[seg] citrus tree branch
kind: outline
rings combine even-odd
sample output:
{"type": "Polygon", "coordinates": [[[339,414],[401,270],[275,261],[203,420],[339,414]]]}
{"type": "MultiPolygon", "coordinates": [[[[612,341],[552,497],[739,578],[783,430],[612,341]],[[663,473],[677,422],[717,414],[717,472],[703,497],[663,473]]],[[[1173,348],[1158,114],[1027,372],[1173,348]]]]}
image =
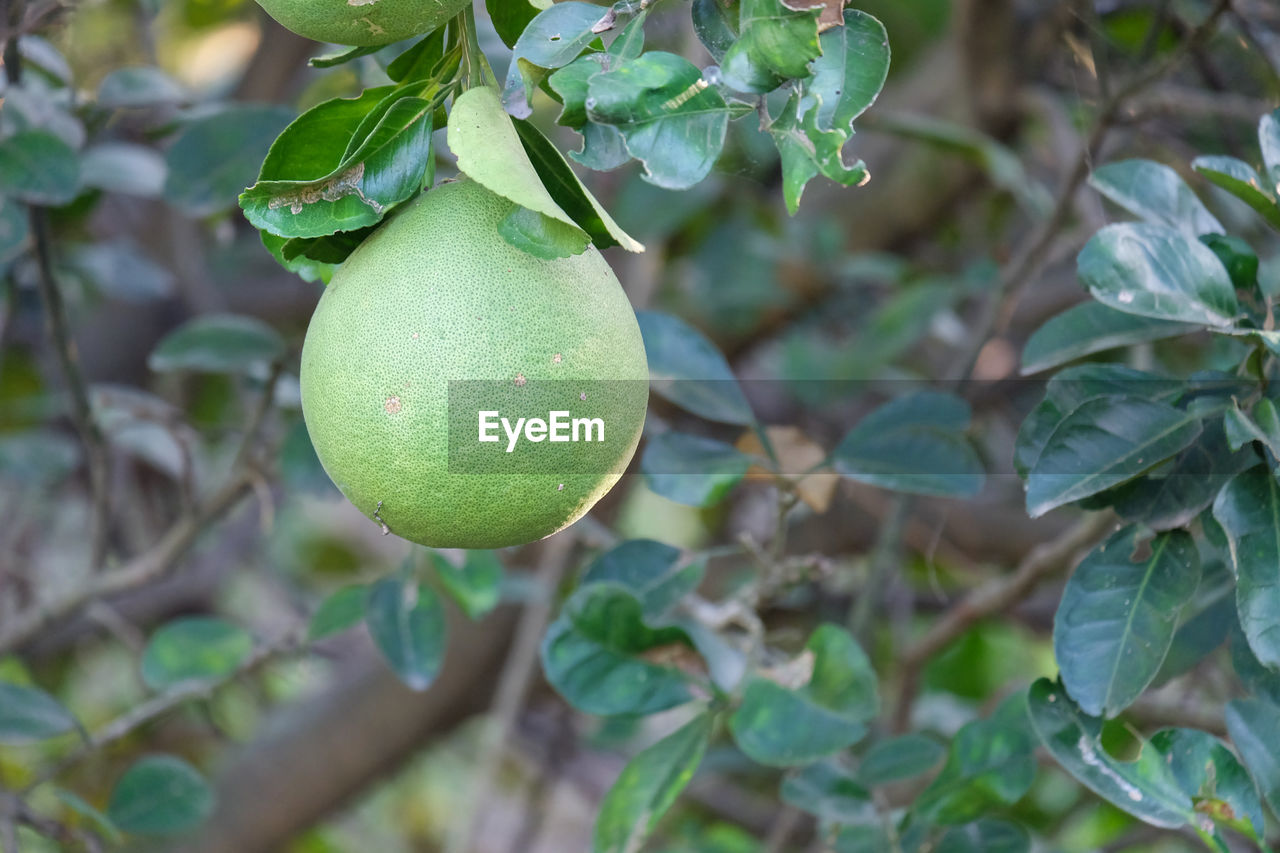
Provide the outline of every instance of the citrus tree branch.
{"type": "Polygon", "coordinates": [[[1043,543],[1029,552],[1012,574],[992,580],[976,588],[952,606],[936,621],[925,635],[905,650],[901,657],[900,685],[893,719],[897,725],[904,727],[917,692],[920,672],[926,663],[980,621],[1010,609],[1029,596],[1043,580],[1073,563],[1080,552],[1093,546],[1112,525],[1113,517],[1108,513],[1095,513],[1085,517],[1051,541],[1043,543]]]}

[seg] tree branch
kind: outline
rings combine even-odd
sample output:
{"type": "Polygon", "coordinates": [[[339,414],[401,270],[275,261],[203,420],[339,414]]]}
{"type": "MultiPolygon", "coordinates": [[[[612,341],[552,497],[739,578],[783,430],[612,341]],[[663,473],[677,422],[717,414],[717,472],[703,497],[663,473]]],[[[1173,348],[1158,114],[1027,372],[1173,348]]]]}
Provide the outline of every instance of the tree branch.
{"type": "Polygon", "coordinates": [[[979,621],[1009,609],[1030,595],[1041,581],[1075,561],[1078,553],[1094,545],[1113,523],[1111,513],[1096,513],[1087,516],[1053,540],[1039,545],[1027,555],[1012,574],[991,581],[977,588],[947,610],[922,638],[908,648],[901,657],[902,669],[898,696],[894,714],[894,724],[899,727],[905,726],[918,689],[920,671],[927,662],[957,639],[979,621]]]}

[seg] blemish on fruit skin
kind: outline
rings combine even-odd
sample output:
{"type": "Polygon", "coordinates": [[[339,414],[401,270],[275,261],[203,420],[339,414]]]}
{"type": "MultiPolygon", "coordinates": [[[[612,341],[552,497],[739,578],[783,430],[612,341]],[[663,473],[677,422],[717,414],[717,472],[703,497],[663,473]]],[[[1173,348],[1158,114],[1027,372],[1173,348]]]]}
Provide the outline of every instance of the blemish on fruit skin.
{"type": "Polygon", "coordinates": [[[373,518],[380,526],[382,535],[387,535],[391,532],[389,527],[381,517],[380,512],[383,505],[383,500],[378,500],[373,517],[373,518]]]}
{"type": "Polygon", "coordinates": [[[354,7],[372,5],[379,0],[348,0],[348,5],[354,7]]]}
{"type": "Polygon", "coordinates": [[[555,353],[552,358],[552,364],[560,364],[562,361],[562,354],[558,353],[555,353]]]}
{"type": "Polygon", "coordinates": [[[387,398],[384,407],[385,411],[389,414],[398,414],[402,409],[402,404],[400,398],[397,396],[392,396],[387,398]]]}
{"type": "Polygon", "coordinates": [[[586,401],[587,397],[586,393],[582,392],[579,396],[580,401],[586,401]]]}
{"type": "Polygon", "coordinates": [[[411,336],[412,341],[413,340],[417,340],[420,338],[420,334],[418,332],[414,332],[411,336]]]}
{"type": "Polygon", "coordinates": [[[518,373],[514,380],[514,384],[518,387],[523,387],[527,383],[527,379],[522,373],[518,373]]]}
{"type": "Polygon", "coordinates": [[[557,491],[563,491],[564,489],[564,483],[560,483],[557,488],[557,491]]]}

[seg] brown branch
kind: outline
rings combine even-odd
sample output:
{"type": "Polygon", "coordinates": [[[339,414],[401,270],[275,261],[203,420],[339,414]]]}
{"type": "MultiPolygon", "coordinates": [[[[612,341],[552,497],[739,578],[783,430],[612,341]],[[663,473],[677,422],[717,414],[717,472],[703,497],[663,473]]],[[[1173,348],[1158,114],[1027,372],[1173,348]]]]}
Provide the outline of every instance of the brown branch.
{"type": "Polygon", "coordinates": [[[1113,518],[1109,513],[1097,513],[1085,517],[1053,540],[1037,546],[1025,557],[1012,574],[993,580],[977,588],[949,608],[921,639],[909,647],[901,657],[902,669],[899,691],[894,713],[894,725],[900,728],[906,725],[909,711],[918,690],[920,671],[926,663],[980,621],[1010,609],[1030,595],[1041,581],[1075,561],[1078,553],[1092,546],[1112,526],[1113,518]]]}
{"type": "Polygon", "coordinates": [[[1100,109],[1092,130],[1057,196],[1051,213],[1014,254],[1014,259],[1001,275],[995,290],[984,303],[969,345],[957,361],[958,369],[952,378],[956,385],[970,376],[986,343],[1006,328],[1027,284],[1039,274],[1060,231],[1067,221],[1075,194],[1089,174],[1091,164],[1107,133],[1132,98],[1163,78],[1181,63],[1184,58],[1196,50],[1212,31],[1218,19],[1230,6],[1230,0],[1218,0],[1213,9],[1165,60],[1113,90],[1100,109]]]}

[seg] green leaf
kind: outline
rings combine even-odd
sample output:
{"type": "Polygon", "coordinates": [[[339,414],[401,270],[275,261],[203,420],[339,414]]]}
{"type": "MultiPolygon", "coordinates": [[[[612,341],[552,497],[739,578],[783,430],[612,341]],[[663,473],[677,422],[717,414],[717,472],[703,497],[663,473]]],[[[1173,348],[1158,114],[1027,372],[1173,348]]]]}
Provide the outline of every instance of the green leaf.
{"type": "Polygon", "coordinates": [[[138,835],[160,836],[179,834],[194,828],[208,818],[214,807],[214,795],[207,783],[197,770],[184,760],[167,754],[142,757],[130,767],[117,782],[108,802],[107,815],[113,824],[122,831],[138,835]]]}
{"type": "Polygon", "coordinates": [[[1176,172],[1167,166],[1150,160],[1132,159],[1105,164],[1096,169],[1089,177],[1089,184],[1112,201],[1145,221],[1175,229],[1192,238],[1211,233],[1222,234],[1226,230],[1176,172]]]}
{"type": "Polygon", "coordinates": [[[34,129],[20,131],[0,140],[0,193],[28,203],[52,206],[64,205],[74,200],[80,188],[80,164],[75,150],[60,138],[45,130],[34,129]]]}
{"type": "Polygon", "coordinates": [[[61,788],[54,788],[53,792],[60,802],[72,812],[88,822],[94,832],[101,836],[112,845],[119,846],[123,844],[123,839],[118,829],[111,821],[104,812],[95,807],[74,792],[61,788]]]}
{"type": "Polygon", "coordinates": [[[657,619],[668,613],[680,599],[697,588],[705,572],[705,562],[698,560],[691,561],[682,558],[682,552],[676,548],[650,539],[634,539],[625,541],[599,556],[588,568],[579,582],[583,586],[594,583],[610,582],[627,587],[642,605],[643,617],[650,620],[657,619]]]}
{"type": "Polygon", "coordinates": [[[1216,824],[1221,824],[1240,832],[1256,841],[1261,840],[1265,827],[1261,802],[1248,774],[1228,747],[1208,732],[1183,728],[1171,728],[1159,731],[1152,736],[1149,746],[1163,756],[1179,786],[1191,799],[1197,813],[1207,816],[1216,824]]]}
{"type": "Polygon", "coordinates": [[[238,197],[247,219],[257,227],[285,237],[316,237],[368,227],[382,220],[394,206],[418,194],[426,180],[432,163],[431,142],[435,101],[393,91],[379,98],[384,89],[374,89],[353,101],[333,100],[318,105],[291,124],[272,147],[255,183],[238,197]],[[331,134],[331,139],[315,139],[316,134],[331,134]],[[336,164],[332,155],[340,151],[336,164]]]}
{"type": "Polygon", "coordinates": [[[108,109],[125,108],[145,108],[177,104],[190,100],[191,96],[180,84],[160,68],[149,66],[136,66],[115,69],[107,74],[99,85],[96,101],[97,106],[108,109]]]}
{"type": "Polygon", "coordinates": [[[868,414],[845,436],[832,455],[835,470],[846,477],[880,487],[902,492],[950,497],[971,496],[981,491],[985,482],[982,464],[964,432],[969,427],[970,411],[968,404],[954,395],[932,392],[920,392],[899,397],[868,414]]]}
{"type": "MultiPolygon", "coordinates": [[[[1230,639],[1230,655],[1233,668],[1245,688],[1249,693],[1274,705],[1280,707],[1280,671],[1265,667],[1255,656],[1239,624],[1238,614],[1232,600],[1229,629],[1230,639]]],[[[1234,592],[1234,583],[1230,588],[1234,592]]]]}
{"type": "Polygon", "coordinates": [[[477,87],[466,91],[455,99],[448,123],[448,145],[457,158],[459,170],[491,191],[551,222],[543,227],[545,232],[558,226],[558,245],[563,246],[571,239],[577,242],[577,253],[586,248],[589,238],[563,210],[548,191],[523,146],[510,117],[503,109],[496,90],[485,87],[477,87]]]}
{"type": "Polygon", "coordinates": [[[702,713],[678,730],[638,754],[629,762],[602,801],[594,830],[593,853],[632,853],[639,850],[652,830],[692,779],[704,755],[711,733],[713,718],[709,713],[702,713]]]}
{"type": "Polygon", "coordinates": [[[1192,161],[1192,167],[1214,184],[1232,194],[1251,207],[1273,226],[1280,229],[1280,205],[1272,188],[1268,186],[1252,167],[1236,158],[1224,156],[1201,156],[1192,161]]]}
{"type": "Polygon", "coordinates": [[[877,740],[862,757],[858,765],[857,778],[861,784],[874,787],[919,775],[933,768],[947,751],[931,737],[921,734],[907,734],[877,740]]]}
{"type": "Polygon", "coordinates": [[[300,253],[291,258],[285,257],[284,250],[287,245],[293,242],[293,238],[285,238],[266,231],[259,231],[260,237],[264,246],[280,265],[291,272],[298,274],[304,281],[313,282],[319,280],[327,284],[336,268],[335,264],[316,260],[309,257],[304,253],[300,253]]]}
{"type": "Polygon", "coordinates": [[[819,41],[817,9],[796,10],[785,5],[779,0],[741,0],[739,14],[739,38],[727,51],[723,63],[727,85],[740,91],[762,93],[776,87],[784,79],[797,79],[809,76],[809,64],[824,52],[819,41]],[[741,73],[743,59],[752,67],[767,72],[768,76],[741,73]],[[766,81],[776,79],[775,85],[769,86],[766,81]]]}
{"type": "Polygon", "coordinates": [[[1194,594],[1200,579],[1199,557],[1190,534],[1180,530],[1159,535],[1144,546],[1142,556],[1134,560],[1138,529],[1131,525],[1115,533],[1080,563],[1066,585],[1054,622],[1054,650],[1066,689],[1083,711],[1093,716],[1112,717],[1130,705],[1155,678],[1172,642],[1179,615],[1194,594]]]}
{"type": "Polygon", "coordinates": [[[891,52],[888,37],[883,24],[867,13],[854,9],[845,9],[843,15],[844,25],[832,27],[820,35],[822,55],[813,60],[811,67],[813,76],[805,87],[807,109],[810,98],[817,97],[816,124],[820,129],[849,131],[854,120],[873,104],[883,87],[889,69],[891,52]]]}
{"type": "Polygon", "coordinates": [[[502,102],[508,112],[516,118],[526,118],[532,113],[529,100],[545,72],[568,65],[599,38],[591,28],[605,16],[606,8],[575,0],[552,4],[537,14],[523,30],[515,43],[502,94],[502,102]]]}
{"type": "Polygon", "coordinates": [[[1135,477],[1190,445],[1201,433],[1201,421],[1194,412],[1180,410],[1161,402],[1134,396],[1114,396],[1087,400],[1060,421],[1048,436],[1027,477],[1026,508],[1031,517],[1039,517],[1054,508],[1098,493],[1135,477]]]}
{"type": "Polygon", "coordinates": [[[443,605],[438,595],[429,585],[416,583],[412,578],[390,577],[376,582],[369,591],[365,609],[365,623],[375,643],[391,668],[410,690],[423,691],[433,683],[441,668],[447,644],[447,624],[443,605]]]}
{"type": "Polygon", "coordinates": [[[287,348],[282,338],[272,327],[257,318],[226,314],[211,314],[196,317],[164,337],[148,357],[148,367],[158,372],[185,370],[201,372],[264,375],[272,363],[283,357],[287,348]]]}
{"type": "Polygon", "coordinates": [[[1036,775],[1033,738],[1027,723],[1027,704],[1024,694],[1014,694],[1003,701],[989,719],[970,722],[958,731],[951,743],[946,763],[940,773],[916,800],[912,810],[924,819],[945,825],[967,823],[998,805],[1011,805],[1021,799],[1030,787],[1036,775]]]}
{"type": "Polygon", "coordinates": [[[1043,745],[1065,770],[1084,785],[1115,806],[1154,826],[1169,828],[1178,828],[1196,819],[1192,803],[1179,784],[1165,756],[1155,749],[1142,748],[1135,761],[1121,761],[1107,753],[1100,742],[1102,720],[1083,714],[1060,685],[1043,678],[1031,686],[1029,698],[1031,724],[1043,745]]]}
{"type": "Polygon", "coordinates": [[[1221,234],[1208,234],[1200,236],[1199,241],[1211,249],[1226,269],[1234,287],[1239,290],[1252,291],[1261,298],[1265,298],[1258,290],[1258,281],[1259,259],[1251,247],[1240,238],[1221,234]]]}
{"type": "Polygon", "coordinates": [[[458,604],[470,619],[476,620],[491,612],[498,604],[501,598],[504,575],[503,566],[495,551],[467,550],[462,566],[456,566],[439,552],[432,552],[432,563],[445,590],[458,604]]]}
{"type": "Polygon", "coordinates": [[[716,62],[723,62],[726,53],[737,39],[737,22],[736,9],[729,0],[692,0],[692,24],[698,38],[716,62]]]}
{"type": "Polygon", "coordinates": [[[485,0],[485,8],[496,31],[504,44],[510,48],[514,48],[520,36],[537,15],[551,6],[551,0],[485,0]]]}
{"type": "Polygon", "coordinates": [[[1118,311],[1102,303],[1090,301],[1070,308],[1047,321],[1029,338],[1023,350],[1021,371],[1023,375],[1040,372],[1092,354],[1115,348],[1189,334],[1202,328],[1199,324],[1175,322],[1150,318],[1118,311]]]}
{"type": "Polygon", "coordinates": [[[706,337],[675,316],[655,311],[639,311],[636,316],[644,339],[653,392],[692,413],[709,420],[738,425],[749,425],[755,420],[747,401],[723,356],[706,337]]]}
{"type": "Polygon", "coordinates": [[[645,624],[643,607],[629,589],[612,582],[599,582],[581,586],[565,604],[557,620],[549,627],[541,648],[544,673],[551,684],[574,708],[597,715],[649,714],[684,704],[693,698],[686,675],[675,669],[650,662],[640,655],[658,647],[689,642],[685,631],[672,627],[652,628],[645,624]]]}
{"type": "Polygon", "coordinates": [[[0,743],[15,744],[39,741],[77,730],[80,726],[75,717],[56,699],[42,690],[0,681],[0,743]]]}
{"type": "Polygon", "coordinates": [[[308,628],[308,641],[315,642],[348,630],[361,622],[364,617],[369,591],[369,587],[361,583],[341,587],[323,600],[311,617],[308,628]]]}
{"type": "Polygon", "coordinates": [[[1241,626],[1254,654],[1264,666],[1280,668],[1280,484],[1267,466],[1261,465],[1237,475],[1221,491],[1214,503],[1213,514],[1227,536],[1229,552],[1237,583],[1237,603],[1241,626]]]}
{"type": "Polygon", "coordinates": [[[131,195],[143,198],[158,198],[162,195],[166,174],[166,168],[163,156],[153,149],[135,144],[113,142],[99,144],[87,149],[81,157],[80,170],[83,185],[105,191],[131,195]]]}
{"type": "Polygon", "coordinates": [[[628,152],[643,163],[645,180],[668,189],[685,189],[702,180],[710,171],[724,144],[730,110],[719,92],[705,81],[700,70],[685,58],[670,53],[653,51],[589,78],[587,115],[592,122],[614,126],[622,133],[628,152]]]}
{"type": "Polygon", "coordinates": [[[143,652],[140,665],[143,682],[153,690],[162,690],[188,682],[215,681],[234,674],[253,651],[253,639],[246,630],[220,619],[205,617],[188,617],[171,621],[153,633],[143,652]]]}
{"type": "Polygon", "coordinates": [[[1280,417],[1273,402],[1267,398],[1262,398],[1255,405],[1251,414],[1247,414],[1238,408],[1238,403],[1227,409],[1224,415],[1224,425],[1228,444],[1234,450],[1254,441],[1260,442],[1274,455],[1280,455],[1280,417]]]}
{"type": "Polygon", "coordinates": [[[521,142],[545,188],[555,201],[589,237],[596,247],[601,249],[617,246],[631,252],[643,252],[645,247],[622,230],[610,215],[573,172],[557,148],[532,124],[523,120],[515,120],[514,124],[521,142]]]}
{"type": "Polygon", "coordinates": [[[377,52],[385,46],[356,46],[343,49],[336,52],[320,56],[313,57],[308,60],[308,65],[313,68],[330,68],[342,65],[377,52]]]}
{"type": "Polygon", "coordinates": [[[1198,241],[1166,226],[1144,223],[1125,223],[1104,227],[1089,241],[1077,257],[1078,276],[1099,301],[1119,311],[1160,319],[1219,327],[1232,325],[1240,312],[1233,285],[1226,270],[1213,251],[1198,241]]]}
{"type": "Polygon", "coordinates": [[[273,106],[245,104],[227,107],[187,120],[165,155],[167,171],[163,193],[166,201],[188,216],[209,216],[233,207],[239,194],[250,184],[272,143],[293,117],[289,110],[273,106]]]}
{"type": "Polygon", "coordinates": [[[1225,717],[1228,733],[1254,781],[1274,814],[1280,815],[1280,708],[1259,698],[1235,699],[1227,704],[1225,717]]]}
{"type": "Polygon", "coordinates": [[[514,206],[511,212],[498,223],[497,231],[506,242],[534,256],[547,260],[570,257],[585,250],[590,241],[589,236],[575,225],[567,225],[555,219],[524,207],[514,206]]]}
{"type": "Polygon", "coordinates": [[[0,194],[0,266],[20,254],[26,242],[29,230],[29,221],[25,208],[15,199],[0,194]]]}
{"type": "MultiPolygon", "coordinates": [[[[435,79],[449,79],[461,61],[461,50],[456,48],[446,51],[445,27],[441,27],[421,39],[390,62],[386,67],[387,76],[393,81],[398,83],[424,81],[435,79]]],[[[449,41],[456,40],[456,34],[449,41]]]]}
{"type": "Polygon", "coordinates": [[[645,38],[644,27],[649,13],[649,9],[641,9],[638,15],[629,22],[609,46],[607,52],[609,56],[624,60],[636,59],[643,53],[645,38]]]}
{"type": "Polygon", "coordinates": [[[974,822],[948,830],[934,849],[934,853],[1028,853],[1031,849],[1031,839],[1026,830],[1020,825],[1004,820],[988,818],[983,818],[974,822]]]}
{"type": "Polygon", "coordinates": [[[784,776],[780,790],[781,799],[797,809],[835,823],[856,823],[876,818],[870,792],[860,784],[844,763],[837,758],[816,762],[784,776]]]}
{"type": "Polygon", "coordinates": [[[876,676],[864,652],[845,630],[825,623],[815,630],[806,645],[805,656],[812,659],[812,676],[800,687],[790,688],[759,676],[747,683],[740,705],[730,718],[729,725],[738,747],[755,762],[772,766],[792,766],[806,764],[831,755],[858,741],[866,732],[865,723],[878,713],[879,705],[876,676]]]}
{"type": "Polygon", "coordinates": [[[778,117],[772,120],[769,130],[778,148],[782,166],[784,198],[789,214],[795,215],[802,193],[808,181],[821,174],[844,186],[862,185],[870,178],[862,160],[846,165],[840,152],[850,132],[842,130],[823,130],[814,125],[816,112],[810,111],[801,119],[802,98],[797,92],[789,100],[778,117]]]}
{"type": "Polygon", "coordinates": [[[744,476],[751,464],[751,458],[730,445],[705,437],[670,431],[648,438],[640,467],[651,490],[677,503],[690,506],[705,507],[719,503],[744,476]]]}
{"type": "Polygon", "coordinates": [[[1260,116],[1258,130],[1258,138],[1265,169],[1270,177],[1273,184],[1280,182],[1280,109],[1260,116]]]}
{"type": "Polygon", "coordinates": [[[1160,686],[1189,671],[1207,656],[1220,647],[1237,621],[1234,599],[1234,579],[1224,563],[1217,559],[1204,564],[1199,587],[1190,604],[1183,609],[1172,643],[1153,685],[1160,686]]]}
{"type": "Polygon", "coordinates": [[[172,294],[174,277],[168,269],[152,261],[127,239],[121,239],[115,242],[77,246],[66,252],[66,262],[89,284],[103,294],[122,301],[139,302],[162,298],[172,294]]]}

